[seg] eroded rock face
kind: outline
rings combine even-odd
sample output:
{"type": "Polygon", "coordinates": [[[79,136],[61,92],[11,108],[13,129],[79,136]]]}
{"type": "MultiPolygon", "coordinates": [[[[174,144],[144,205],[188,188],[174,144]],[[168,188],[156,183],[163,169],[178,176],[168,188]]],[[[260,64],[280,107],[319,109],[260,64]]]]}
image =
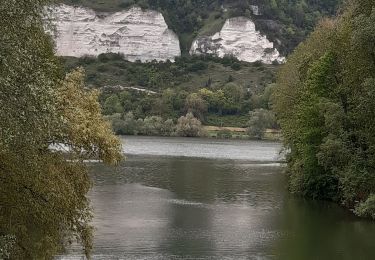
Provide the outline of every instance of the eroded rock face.
{"type": "Polygon", "coordinates": [[[125,11],[119,12],[113,14],[100,16],[90,9],[65,5],[59,5],[51,8],[52,12],[51,17],[56,27],[54,34],[57,54],[61,56],[69,56],[80,57],[86,55],[92,55],[96,56],[102,53],[119,53],[124,54],[125,58],[130,61],[141,60],[142,62],[155,60],[159,61],[172,60],[177,56],[181,55],[179,40],[176,34],[169,29],[161,13],[154,11],[144,11],[139,8],[135,7],[125,11]]]}
{"type": "Polygon", "coordinates": [[[231,18],[226,21],[221,31],[212,36],[198,37],[193,43],[190,52],[192,54],[214,54],[220,57],[224,57],[226,55],[232,55],[236,57],[240,60],[250,62],[261,61],[268,64],[277,61],[281,63],[285,61],[285,58],[280,56],[280,54],[276,48],[274,48],[274,44],[268,40],[265,36],[261,35],[259,31],[256,31],[255,24],[249,19],[245,17],[238,17],[234,18],[231,18]]]}

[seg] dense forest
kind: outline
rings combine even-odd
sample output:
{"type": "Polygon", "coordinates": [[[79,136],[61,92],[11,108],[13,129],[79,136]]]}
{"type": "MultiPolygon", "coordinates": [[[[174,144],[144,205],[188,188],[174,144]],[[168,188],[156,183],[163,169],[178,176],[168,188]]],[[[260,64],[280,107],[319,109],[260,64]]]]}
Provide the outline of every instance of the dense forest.
{"type": "Polygon", "coordinates": [[[338,7],[342,0],[326,0],[322,1],[310,0],[202,0],[92,0],[58,0],[64,3],[90,7],[99,12],[113,12],[128,8],[133,5],[137,5],[143,8],[153,9],[162,12],[169,27],[179,35],[182,51],[186,53],[189,51],[192,41],[199,35],[210,35],[220,30],[226,19],[232,17],[241,16],[245,16],[253,19],[258,29],[272,41],[274,42],[283,55],[289,54],[313,29],[315,25],[322,17],[334,15],[338,7]],[[255,15],[252,6],[259,6],[259,15],[255,15]]]}
{"type": "Polygon", "coordinates": [[[347,3],[342,14],[335,19],[322,21],[314,32],[289,58],[287,63],[281,70],[274,96],[274,108],[282,128],[286,147],[291,152],[287,156],[290,191],[317,199],[326,199],[338,202],[352,209],[357,215],[375,218],[375,123],[374,119],[375,111],[375,0],[354,0],[347,3]]]}

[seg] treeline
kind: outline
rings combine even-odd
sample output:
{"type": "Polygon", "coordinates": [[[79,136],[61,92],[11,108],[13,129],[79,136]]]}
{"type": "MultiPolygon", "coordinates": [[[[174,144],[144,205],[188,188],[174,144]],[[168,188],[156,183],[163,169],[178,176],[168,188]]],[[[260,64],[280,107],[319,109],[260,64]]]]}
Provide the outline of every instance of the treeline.
{"type": "Polygon", "coordinates": [[[322,21],[314,32],[290,57],[280,73],[274,96],[274,107],[282,128],[286,147],[290,151],[287,157],[288,165],[289,186],[291,191],[311,198],[332,200],[351,208],[357,215],[375,218],[375,81],[375,0],[352,0],[347,2],[342,14],[335,19],[322,21]]]}
{"type": "MultiPolygon", "coordinates": [[[[227,129],[220,130],[213,133],[206,131],[200,120],[195,117],[191,112],[187,113],[186,116],[181,116],[178,120],[166,119],[166,120],[159,116],[148,116],[143,119],[141,118],[136,118],[132,112],[120,114],[114,114],[105,117],[111,123],[114,133],[118,135],[133,135],[156,136],[165,136],[169,137],[173,136],[188,137],[205,137],[228,138],[236,137],[256,139],[263,139],[267,129],[278,129],[278,125],[274,114],[272,111],[263,109],[257,109],[250,112],[247,118],[246,127],[247,129],[245,133],[238,134],[234,133],[227,129]]],[[[278,139],[281,137],[277,136],[272,139],[278,139]]]]}
{"type": "Polygon", "coordinates": [[[221,88],[215,89],[203,88],[195,92],[190,93],[183,90],[167,88],[160,93],[152,92],[142,89],[135,89],[129,88],[125,90],[120,90],[123,88],[110,87],[104,88],[100,98],[103,105],[103,112],[107,115],[132,111],[134,112],[136,116],[141,117],[152,115],[162,115],[173,118],[176,118],[187,112],[191,112],[199,119],[204,120],[207,115],[214,114],[219,116],[234,115],[241,115],[246,114],[250,111],[259,108],[269,109],[270,96],[274,88],[273,84],[268,85],[262,94],[253,94],[242,86],[234,83],[228,83],[221,88]]]}
{"type": "Polygon", "coordinates": [[[187,113],[191,113],[203,123],[207,125],[247,127],[249,112],[257,109],[261,109],[269,110],[270,96],[275,85],[270,85],[266,88],[265,92],[259,95],[253,95],[241,86],[233,83],[228,83],[221,89],[213,90],[206,88],[202,88],[196,92],[190,93],[173,89],[167,89],[160,93],[152,93],[131,89],[119,91],[116,89],[105,89],[101,95],[100,99],[103,109],[104,115],[123,114],[130,112],[138,119],[153,116],[159,116],[166,119],[176,120],[187,113]]]}
{"type": "Polygon", "coordinates": [[[93,8],[98,11],[116,11],[128,8],[133,5],[137,5],[145,9],[153,9],[162,12],[169,27],[175,31],[179,36],[183,52],[186,53],[190,50],[191,43],[196,36],[207,33],[214,33],[211,28],[218,31],[227,18],[239,16],[245,16],[254,19],[259,30],[270,38],[274,42],[284,55],[290,53],[300,41],[304,39],[312,30],[314,26],[322,17],[334,14],[341,0],[324,0],[319,1],[313,0],[213,0],[209,1],[205,0],[109,0],[105,1],[97,0],[61,0],[62,2],[70,4],[79,4],[93,8]],[[252,5],[259,6],[259,16],[253,15],[252,5]]]}
{"type": "Polygon", "coordinates": [[[187,113],[186,116],[182,116],[178,119],[176,123],[171,119],[164,120],[161,116],[150,116],[143,119],[141,118],[136,119],[132,112],[129,112],[125,114],[117,114],[110,116],[106,117],[111,121],[114,132],[118,135],[134,135],[157,136],[169,136],[192,137],[197,137],[205,135],[201,122],[191,113],[187,113]]]}
{"type": "Polygon", "coordinates": [[[133,113],[136,119],[154,116],[159,116],[165,119],[171,119],[176,122],[178,118],[190,112],[205,125],[246,127],[249,117],[249,112],[255,109],[269,109],[269,98],[272,92],[275,71],[278,65],[265,65],[259,62],[251,63],[240,62],[234,57],[217,58],[212,56],[192,56],[178,58],[175,63],[168,62],[134,63],[125,61],[121,55],[115,54],[102,54],[97,58],[92,57],[72,58],[64,58],[64,62],[67,72],[73,68],[81,66],[86,70],[87,76],[86,83],[101,90],[100,101],[105,115],[133,113]]]}

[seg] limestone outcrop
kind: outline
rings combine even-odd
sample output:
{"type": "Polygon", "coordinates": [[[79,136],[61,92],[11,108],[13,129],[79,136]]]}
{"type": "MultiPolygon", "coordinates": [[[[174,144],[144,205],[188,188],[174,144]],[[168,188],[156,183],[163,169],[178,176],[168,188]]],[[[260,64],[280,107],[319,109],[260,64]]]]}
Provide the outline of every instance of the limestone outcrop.
{"type": "MultiPolygon", "coordinates": [[[[162,14],[156,11],[144,10],[138,7],[133,7],[127,10],[111,14],[105,13],[98,13],[88,8],[65,5],[50,6],[50,17],[55,27],[52,33],[56,43],[56,51],[58,55],[80,57],[86,55],[96,56],[102,53],[121,53],[129,62],[138,60],[145,62],[154,60],[161,61],[172,60],[181,55],[180,45],[178,37],[173,31],[169,29],[162,14]]],[[[221,31],[212,36],[200,36],[192,43],[190,54],[214,54],[220,57],[227,55],[232,55],[243,61],[252,62],[260,60],[265,63],[271,63],[275,61],[281,62],[285,60],[271,42],[256,29],[254,24],[250,19],[243,17],[229,18],[225,23],[221,31]]],[[[258,13],[258,8],[252,11],[258,13]]]]}
{"type": "Polygon", "coordinates": [[[285,61],[285,58],[281,56],[277,49],[273,47],[275,45],[258,31],[256,30],[254,22],[245,17],[237,17],[235,18],[231,18],[226,21],[221,31],[212,36],[202,36],[197,38],[193,43],[190,52],[192,54],[213,54],[222,57],[226,55],[232,55],[243,61],[251,62],[260,61],[270,64],[274,61],[281,63],[285,61]]]}
{"type": "Polygon", "coordinates": [[[92,9],[62,5],[51,7],[51,19],[55,26],[53,34],[55,39],[57,54],[61,56],[69,56],[80,57],[86,55],[91,55],[96,56],[102,53],[122,53],[126,60],[133,61],[139,60],[144,62],[155,60],[159,61],[172,60],[177,56],[181,55],[179,40],[176,34],[169,29],[161,13],[154,11],[146,10],[136,7],[123,11],[112,14],[97,14],[92,9]]]}

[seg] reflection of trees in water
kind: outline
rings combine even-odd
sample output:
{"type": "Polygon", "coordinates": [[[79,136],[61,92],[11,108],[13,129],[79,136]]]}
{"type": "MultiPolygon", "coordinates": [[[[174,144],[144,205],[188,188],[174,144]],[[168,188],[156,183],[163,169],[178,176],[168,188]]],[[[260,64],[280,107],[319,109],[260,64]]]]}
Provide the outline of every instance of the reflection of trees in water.
{"type": "Polygon", "coordinates": [[[372,259],[374,250],[373,247],[375,239],[375,225],[373,222],[360,220],[342,208],[333,203],[320,201],[312,201],[294,197],[291,194],[286,200],[281,211],[282,214],[277,223],[283,234],[283,239],[278,240],[273,250],[277,255],[277,259],[286,259],[290,260],[305,259],[334,259],[372,259]]]}
{"type": "Polygon", "coordinates": [[[280,170],[278,167],[263,167],[244,161],[180,158],[164,157],[143,157],[137,156],[130,158],[116,169],[110,168],[100,165],[95,166],[93,170],[93,175],[99,185],[102,182],[140,183],[146,186],[155,187],[168,190],[176,194],[178,199],[182,199],[208,203],[216,201],[227,202],[244,202],[253,203],[261,197],[266,196],[268,200],[272,201],[277,200],[278,194],[284,190],[283,175],[279,174],[280,170]],[[100,180],[104,176],[106,180],[100,180]]]}

